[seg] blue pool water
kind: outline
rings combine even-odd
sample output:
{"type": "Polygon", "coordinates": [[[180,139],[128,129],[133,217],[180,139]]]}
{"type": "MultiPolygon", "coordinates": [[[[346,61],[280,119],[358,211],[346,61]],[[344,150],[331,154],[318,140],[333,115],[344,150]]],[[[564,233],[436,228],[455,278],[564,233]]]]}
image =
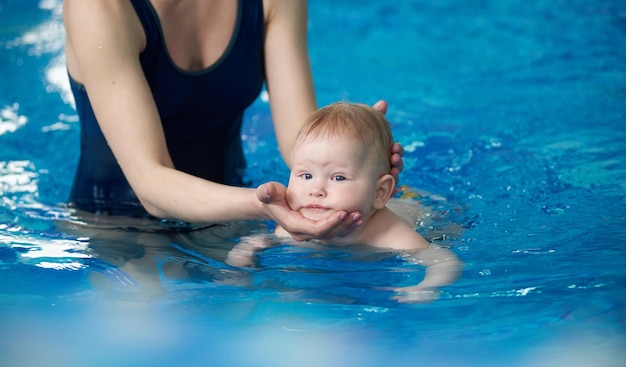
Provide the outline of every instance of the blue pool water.
{"type": "MultiPolygon", "coordinates": [[[[0,366],[358,366],[620,366],[626,349],[626,62],[626,8],[620,0],[541,1],[505,0],[359,2],[354,0],[310,1],[310,49],[320,106],[341,99],[368,103],[387,98],[395,137],[407,149],[401,184],[427,192],[416,199],[433,212],[417,230],[455,252],[466,264],[462,280],[445,289],[440,300],[429,304],[401,305],[389,300],[388,284],[410,284],[423,277],[423,270],[403,264],[395,255],[283,245],[260,254],[260,269],[244,271],[226,266],[222,258],[242,234],[269,232],[263,223],[244,223],[188,234],[130,230],[114,230],[76,225],[62,204],[69,192],[77,155],[79,130],[65,75],[60,0],[0,1],[0,366]]],[[[268,104],[261,97],[248,111],[243,133],[252,184],[288,177],[273,138],[268,104]]]]}

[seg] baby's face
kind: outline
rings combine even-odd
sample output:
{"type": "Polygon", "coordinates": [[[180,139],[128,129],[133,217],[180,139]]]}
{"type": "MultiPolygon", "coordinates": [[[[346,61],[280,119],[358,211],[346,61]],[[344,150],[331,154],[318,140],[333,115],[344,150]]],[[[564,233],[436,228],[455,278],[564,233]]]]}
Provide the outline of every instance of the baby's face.
{"type": "Polygon", "coordinates": [[[321,139],[314,141],[305,141],[295,147],[294,162],[291,172],[287,192],[287,200],[293,210],[298,210],[306,218],[317,220],[327,216],[329,210],[344,210],[348,212],[360,211],[365,217],[372,208],[375,196],[378,174],[369,162],[366,150],[343,140],[334,140],[321,139]]]}

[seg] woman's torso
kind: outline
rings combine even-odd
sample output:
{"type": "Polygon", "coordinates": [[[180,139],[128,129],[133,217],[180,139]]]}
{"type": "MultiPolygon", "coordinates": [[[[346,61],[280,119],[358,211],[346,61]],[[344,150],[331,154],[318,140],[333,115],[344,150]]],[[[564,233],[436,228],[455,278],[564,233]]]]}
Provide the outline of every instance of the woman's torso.
{"type": "MultiPolygon", "coordinates": [[[[242,185],[241,174],[245,165],[241,144],[240,129],[243,111],[258,96],[264,79],[263,60],[264,17],[262,0],[216,1],[154,1],[154,6],[146,0],[131,0],[141,26],[136,36],[145,37],[144,48],[140,55],[141,66],[151,89],[162,123],[170,155],[177,169],[210,180],[227,184],[242,185]]],[[[89,211],[113,214],[142,214],[143,210],[124,177],[100,130],[84,87],[79,83],[81,76],[78,70],[72,69],[72,62],[68,56],[68,66],[81,124],[81,154],[70,201],[73,206],[89,211]]]]}

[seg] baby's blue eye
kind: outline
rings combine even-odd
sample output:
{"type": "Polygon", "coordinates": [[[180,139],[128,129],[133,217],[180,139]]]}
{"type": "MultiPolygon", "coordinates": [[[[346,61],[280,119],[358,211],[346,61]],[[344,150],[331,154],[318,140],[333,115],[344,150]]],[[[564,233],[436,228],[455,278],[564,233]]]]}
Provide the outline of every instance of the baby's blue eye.
{"type": "Polygon", "coordinates": [[[337,175],[333,177],[333,180],[336,181],[343,181],[347,179],[343,176],[341,175],[337,175]]]}
{"type": "Polygon", "coordinates": [[[304,179],[309,180],[313,178],[312,174],[308,173],[304,173],[306,174],[303,174],[304,179]]]}

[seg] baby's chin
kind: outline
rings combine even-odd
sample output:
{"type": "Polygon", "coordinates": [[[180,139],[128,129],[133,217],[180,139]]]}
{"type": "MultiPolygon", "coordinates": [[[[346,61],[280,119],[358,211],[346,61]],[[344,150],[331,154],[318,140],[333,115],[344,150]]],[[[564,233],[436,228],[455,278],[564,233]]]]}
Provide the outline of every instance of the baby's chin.
{"type": "Polygon", "coordinates": [[[307,219],[317,221],[328,218],[331,215],[336,212],[336,210],[327,208],[305,208],[307,207],[299,209],[299,212],[307,219]]]}

